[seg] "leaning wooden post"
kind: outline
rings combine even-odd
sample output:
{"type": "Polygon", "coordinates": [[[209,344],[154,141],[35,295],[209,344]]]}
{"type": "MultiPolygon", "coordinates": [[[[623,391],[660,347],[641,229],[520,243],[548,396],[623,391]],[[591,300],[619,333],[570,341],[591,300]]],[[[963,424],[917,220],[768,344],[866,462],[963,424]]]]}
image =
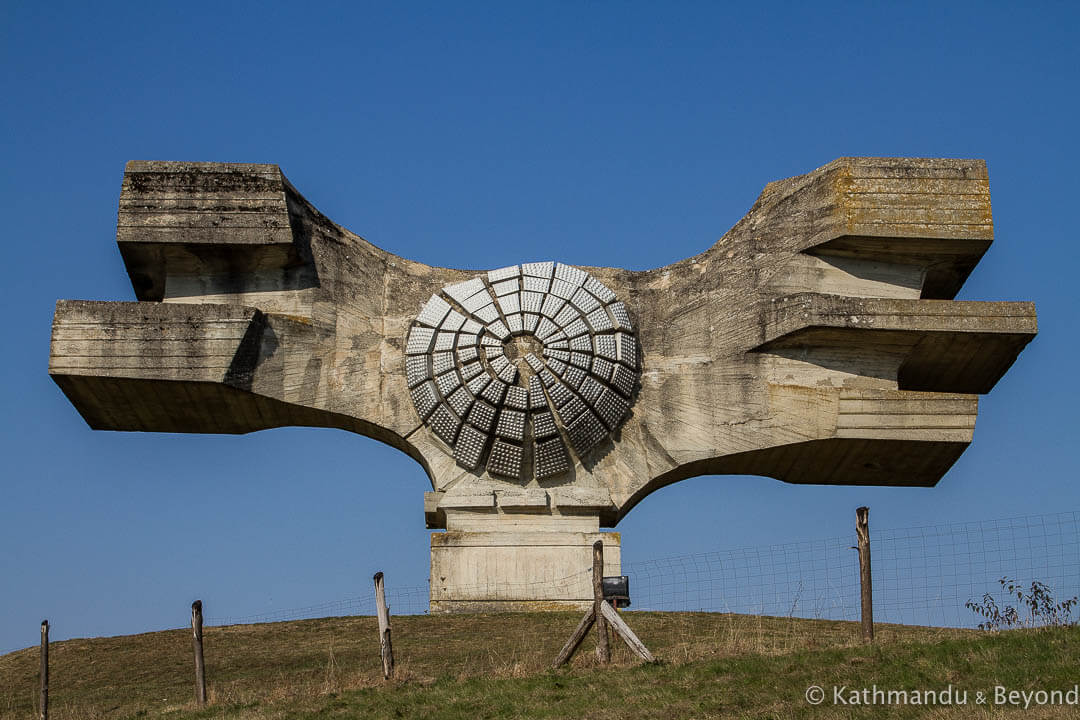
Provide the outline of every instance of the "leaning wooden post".
{"type": "Polygon", "coordinates": [[[657,662],[649,650],[633,632],[610,603],[604,603],[601,610],[609,624],[624,641],[630,649],[647,662],[652,663],[657,662]]]}
{"type": "Polygon", "coordinates": [[[388,680],[393,678],[394,672],[394,665],[388,609],[386,605],[383,574],[380,570],[374,576],[375,592],[381,655],[382,659],[384,678],[388,680]]]}
{"type": "Polygon", "coordinates": [[[595,621],[595,611],[594,607],[590,607],[569,639],[560,652],[553,665],[554,669],[560,667],[568,662],[572,657],[591,628],[595,621]]]}
{"type": "Polygon", "coordinates": [[[871,554],[868,524],[869,507],[857,507],[856,516],[857,522],[856,526],[860,569],[862,634],[863,641],[869,643],[873,642],[874,633],[872,596],[871,554]]]}
{"type": "Polygon", "coordinates": [[[610,661],[610,651],[606,620],[602,612],[602,606],[604,602],[602,581],[604,572],[603,549],[603,542],[599,540],[593,544],[593,574],[594,611],[597,633],[597,658],[602,665],[610,661]]]}
{"type": "Polygon", "coordinates": [[[192,603],[191,610],[191,621],[193,632],[193,645],[195,665],[195,686],[196,702],[199,707],[205,706],[207,699],[203,646],[203,623],[202,604],[201,600],[197,600],[192,603]]]}
{"type": "Polygon", "coordinates": [[[40,627],[41,636],[40,653],[40,720],[48,720],[49,667],[48,661],[49,639],[49,624],[47,620],[43,620],[40,627]]]}

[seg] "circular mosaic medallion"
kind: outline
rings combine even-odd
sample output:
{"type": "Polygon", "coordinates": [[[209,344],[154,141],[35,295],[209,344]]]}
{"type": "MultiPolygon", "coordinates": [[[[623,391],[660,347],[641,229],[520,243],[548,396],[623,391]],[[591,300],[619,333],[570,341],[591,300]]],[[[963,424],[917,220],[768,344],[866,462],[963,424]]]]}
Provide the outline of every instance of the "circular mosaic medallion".
{"type": "Polygon", "coordinates": [[[637,340],[626,308],[608,288],[580,268],[543,261],[502,268],[444,288],[428,300],[410,327],[406,347],[406,373],[413,403],[422,421],[451,449],[458,464],[471,471],[485,467],[490,474],[512,478],[547,478],[567,472],[572,465],[570,452],[580,458],[619,427],[627,414],[640,375],[637,340]]]}

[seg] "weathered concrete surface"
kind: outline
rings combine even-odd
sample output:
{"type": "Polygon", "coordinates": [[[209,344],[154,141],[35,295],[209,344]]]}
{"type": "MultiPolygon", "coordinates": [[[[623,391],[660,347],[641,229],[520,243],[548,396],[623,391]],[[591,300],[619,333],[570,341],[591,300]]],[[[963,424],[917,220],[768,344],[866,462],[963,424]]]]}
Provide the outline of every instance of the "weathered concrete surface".
{"type": "MultiPolygon", "coordinates": [[[[423,466],[433,485],[424,505],[428,526],[481,532],[519,515],[541,516],[547,532],[582,532],[582,516],[610,528],[647,494],[671,482],[702,474],[758,474],[798,483],[929,486],[937,482],[972,440],[979,393],[988,392],[1037,332],[1032,303],[951,301],[994,237],[986,164],[975,160],[842,158],[808,174],[769,184],[744,218],[703,254],[643,273],[615,268],[584,268],[625,302],[640,340],[641,378],[628,418],[617,432],[554,479],[515,483],[458,467],[445,444],[420,422],[409,396],[404,365],[405,334],[425,301],[443,287],[481,273],[425,266],[387,253],[326,219],[291,186],[276,166],[129,162],[121,194],[118,239],[139,303],[60,301],[54,319],[50,373],[92,427],[100,429],[236,433],[286,425],[339,427],[379,439],[409,454],[423,466]]],[[[525,571],[524,584],[549,575],[553,564],[525,571]]]]}
{"type": "Polygon", "coordinates": [[[511,518],[500,530],[472,532],[452,529],[444,533],[433,533],[431,537],[431,612],[438,612],[576,609],[586,609],[594,601],[591,575],[592,545],[597,540],[604,541],[604,569],[607,576],[620,574],[621,560],[620,534],[613,532],[572,532],[516,526],[511,518]]]}

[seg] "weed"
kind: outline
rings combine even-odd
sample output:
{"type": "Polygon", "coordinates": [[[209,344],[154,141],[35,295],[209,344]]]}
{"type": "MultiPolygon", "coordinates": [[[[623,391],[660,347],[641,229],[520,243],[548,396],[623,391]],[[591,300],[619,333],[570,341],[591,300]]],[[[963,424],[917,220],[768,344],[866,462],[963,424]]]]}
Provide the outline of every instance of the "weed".
{"type": "Polygon", "coordinates": [[[986,620],[978,625],[980,630],[996,631],[1024,627],[1056,627],[1072,625],[1076,622],[1071,619],[1071,614],[1078,601],[1077,595],[1065,601],[1055,602],[1050,588],[1039,581],[1033,581],[1027,591],[1018,582],[1003,576],[999,581],[1003,591],[1009,596],[1016,595],[1019,606],[1007,604],[1003,607],[998,605],[991,593],[985,593],[980,604],[969,600],[965,606],[986,620]]]}

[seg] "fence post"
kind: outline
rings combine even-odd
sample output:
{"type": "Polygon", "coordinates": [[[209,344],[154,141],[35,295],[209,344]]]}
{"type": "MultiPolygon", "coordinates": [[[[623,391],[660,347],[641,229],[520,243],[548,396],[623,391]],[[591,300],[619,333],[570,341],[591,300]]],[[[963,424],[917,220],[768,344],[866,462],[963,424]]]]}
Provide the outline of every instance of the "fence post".
{"type": "Polygon", "coordinates": [[[874,638],[872,594],[871,555],[868,521],[869,507],[858,507],[856,513],[856,526],[860,572],[862,640],[867,643],[872,643],[874,638]]]}
{"type": "Polygon", "coordinates": [[[560,667],[568,662],[574,654],[595,622],[595,611],[593,607],[590,607],[569,639],[560,652],[553,665],[554,669],[560,667]]]}
{"type": "Polygon", "coordinates": [[[191,621],[193,632],[193,644],[196,682],[195,686],[196,702],[199,707],[205,707],[207,698],[203,646],[203,623],[202,604],[201,600],[197,600],[192,603],[191,610],[191,621]]]}
{"type": "Polygon", "coordinates": [[[647,648],[629,627],[610,603],[604,603],[601,607],[606,619],[616,634],[622,638],[629,648],[645,661],[651,663],[656,663],[655,659],[647,648]]]}
{"type": "Polygon", "coordinates": [[[384,678],[388,680],[393,678],[394,672],[394,665],[388,609],[386,604],[383,573],[379,571],[374,576],[375,592],[381,655],[382,659],[384,678]]]}
{"type": "Polygon", "coordinates": [[[597,658],[602,665],[610,661],[610,651],[606,620],[602,612],[602,604],[604,603],[602,582],[604,570],[603,553],[603,541],[597,540],[593,546],[593,573],[594,611],[597,634],[597,658]]]}
{"type": "Polygon", "coordinates": [[[49,639],[49,624],[47,620],[43,620],[40,629],[41,634],[40,647],[40,720],[48,720],[49,667],[48,661],[49,639]]]}

